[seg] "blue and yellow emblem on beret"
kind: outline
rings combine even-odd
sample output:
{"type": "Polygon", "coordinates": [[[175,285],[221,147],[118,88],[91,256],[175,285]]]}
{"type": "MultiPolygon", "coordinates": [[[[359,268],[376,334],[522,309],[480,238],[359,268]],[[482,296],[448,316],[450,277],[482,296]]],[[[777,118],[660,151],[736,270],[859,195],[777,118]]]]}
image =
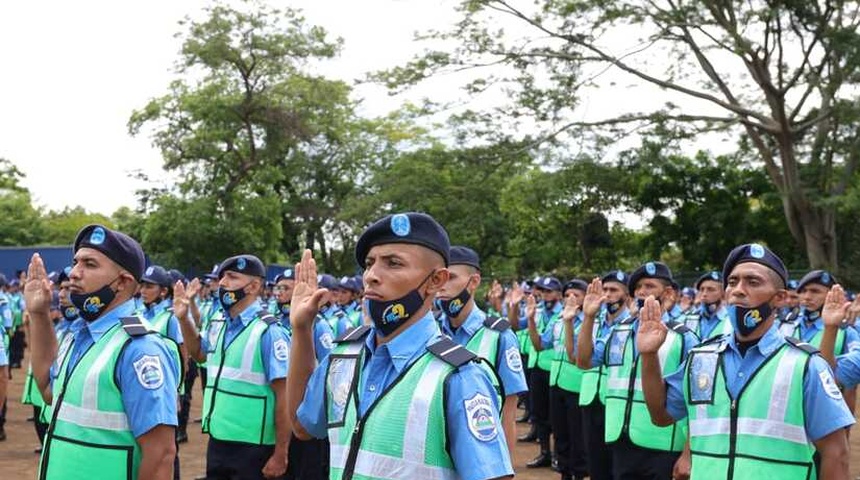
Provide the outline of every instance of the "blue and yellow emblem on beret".
{"type": "Polygon", "coordinates": [[[101,227],[96,227],[92,232],[89,239],[89,243],[94,245],[98,245],[102,244],[105,240],[106,235],[105,230],[101,227]]]}
{"type": "Polygon", "coordinates": [[[411,230],[411,224],[409,219],[406,214],[396,214],[392,216],[390,223],[392,232],[396,235],[402,237],[408,236],[411,230]]]}

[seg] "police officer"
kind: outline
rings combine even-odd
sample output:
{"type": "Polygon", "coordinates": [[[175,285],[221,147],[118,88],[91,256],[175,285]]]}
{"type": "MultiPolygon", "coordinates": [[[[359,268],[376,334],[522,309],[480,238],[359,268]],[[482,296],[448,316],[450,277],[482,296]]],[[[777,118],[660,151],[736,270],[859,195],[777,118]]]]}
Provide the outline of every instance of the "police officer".
{"type": "Polygon", "coordinates": [[[499,403],[488,372],[475,364],[476,355],[441,334],[430,311],[432,300],[448,279],[449,242],[447,233],[431,216],[418,213],[402,213],[385,217],[367,228],[356,243],[356,259],[364,268],[365,296],[373,326],[364,325],[339,338],[335,350],[314,369],[312,323],[324,291],[317,288],[315,263],[308,249],[296,269],[297,280],[292,303],[291,320],[293,327],[292,370],[289,380],[290,410],[296,435],[300,438],[330,437],[331,478],[384,478],[388,479],[451,478],[474,480],[512,477],[513,471],[503,433],[499,425],[499,403]]]}
{"type": "MultiPolygon", "coordinates": [[[[607,446],[605,440],[605,402],[607,387],[607,368],[603,363],[585,370],[583,374],[579,399],[583,414],[583,425],[589,475],[592,480],[612,480],[612,449],[607,446]]],[[[628,299],[628,275],[620,270],[614,270],[609,272],[600,279],[594,279],[587,289],[582,308],[583,322],[587,319],[594,324],[591,338],[583,337],[581,324],[575,343],[583,342],[593,344],[596,339],[606,337],[614,324],[626,322],[631,313],[627,307],[628,299]]],[[[590,367],[590,358],[580,358],[579,352],[586,350],[576,347],[577,365],[590,367]]]]}
{"type": "Polygon", "coordinates": [[[175,283],[176,297],[175,312],[181,323],[189,354],[200,361],[205,355],[209,372],[203,402],[203,432],[209,434],[206,474],[208,479],[256,479],[281,477],[286,472],[290,435],[285,399],[285,389],[288,366],[289,338],[277,319],[266,311],[260,299],[265,280],[266,268],[256,256],[244,254],[224,259],[218,270],[219,284],[218,296],[227,320],[218,330],[214,345],[209,344],[211,336],[201,336],[188,314],[189,303],[181,282],[175,283]]]}
{"type": "Polygon", "coordinates": [[[68,274],[70,282],[69,297],[81,313],[59,347],[49,315],[52,293],[41,257],[34,253],[24,294],[30,321],[33,373],[46,404],[50,405],[51,419],[43,450],[39,477],[45,479],[133,478],[166,480],[172,478],[175,447],[178,359],[161,337],[148,329],[144,320],[134,316],[134,303],[132,299],[144,270],[144,254],[139,244],[132,238],[101,225],[89,225],[80,231],[75,241],[73,267],[68,274]]]}
{"type": "Polygon", "coordinates": [[[550,436],[552,432],[550,420],[550,371],[555,354],[552,341],[555,324],[560,321],[563,304],[561,299],[562,285],[557,278],[549,276],[541,279],[534,287],[540,291],[543,304],[540,309],[532,296],[527,299],[526,315],[528,320],[528,330],[530,341],[536,357],[536,362],[530,387],[534,432],[540,445],[540,453],[525,465],[530,468],[549,467],[552,461],[550,450],[550,436]]]}
{"type": "Polygon", "coordinates": [[[293,287],[295,283],[295,277],[293,268],[288,268],[276,276],[274,280],[273,294],[275,297],[277,304],[278,317],[290,337],[292,336],[292,331],[290,321],[290,313],[293,287]]]}
{"type": "Polygon", "coordinates": [[[334,333],[336,337],[341,335],[351,328],[355,328],[363,323],[362,318],[361,306],[358,301],[358,296],[361,289],[356,279],[352,277],[345,276],[340,279],[335,293],[336,303],[338,307],[336,326],[334,333]]]}
{"type": "Polygon", "coordinates": [[[648,410],[655,424],[666,425],[688,418],[692,456],[691,479],[743,479],[756,478],[801,479],[814,478],[813,454],[817,451],[821,457],[820,479],[848,479],[848,443],[844,429],[854,423],[827,365],[814,348],[791,337],[783,337],[774,326],[775,310],[786,294],[787,271],[780,258],[759,244],[746,244],[735,248],[726,259],[723,274],[734,334],[716,337],[694,348],[686,364],[667,376],[660,367],[659,352],[668,330],[659,320],[659,309],[652,298],[646,302],[636,339],[642,361],[642,378],[648,410]]]}
{"type": "Polygon", "coordinates": [[[23,318],[24,304],[22,296],[19,289],[19,281],[13,278],[8,284],[6,293],[8,300],[11,314],[13,319],[12,324],[12,335],[9,348],[10,364],[10,368],[20,368],[24,357],[25,344],[25,336],[23,326],[23,318]]]}
{"type": "Polygon", "coordinates": [[[581,279],[573,279],[565,284],[563,288],[564,305],[561,318],[545,336],[547,343],[550,343],[554,352],[550,373],[550,413],[551,427],[554,437],[555,469],[561,473],[562,480],[584,478],[588,475],[584,443],[582,421],[582,412],[579,404],[582,376],[582,370],[576,365],[573,344],[581,326],[582,318],[581,308],[588,284],[581,279]]]}
{"type": "Polygon", "coordinates": [[[698,287],[695,289],[688,287],[683,287],[681,290],[681,296],[679,306],[681,310],[682,314],[686,315],[694,312],[697,305],[696,304],[697,291],[698,287]]]}
{"type": "Polygon", "coordinates": [[[777,322],[796,322],[800,309],[800,299],[797,291],[799,281],[791,279],[786,284],[787,295],[777,314],[777,322]]]}
{"type": "MultiPolygon", "coordinates": [[[[659,428],[653,425],[643,402],[641,386],[641,363],[635,341],[639,320],[636,316],[613,325],[606,337],[598,338],[592,345],[593,323],[585,316],[581,329],[578,355],[583,367],[606,365],[607,373],[605,440],[613,450],[613,473],[617,479],[633,478],[666,479],[672,476],[674,466],[684,448],[686,437],[685,421],[659,428]]],[[[671,270],[662,262],[646,262],[629,276],[628,290],[632,290],[640,308],[648,296],[657,297],[661,311],[661,318],[670,332],[661,348],[661,365],[664,372],[673,372],[683,364],[690,349],[698,343],[694,334],[681,323],[670,320],[667,308],[673,307],[675,295],[671,270]]]]}
{"type": "Polygon", "coordinates": [[[2,415],[0,415],[0,441],[6,440],[6,435],[4,427],[5,421],[6,400],[7,388],[9,377],[9,366],[8,349],[6,340],[7,336],[4,330],[2,337],[0,340],[0,402],[2,402],[2,415]]]}
{"type": "Polygon", "coordinates": [[[490,317],[479,308],[474,299],[474,294],[481,282],[481,274],[479,256],[474,250],[464,246],[451,246],[449,253],[449,266],[450,278],[437,295],[443,314],[440,320],[442,332],[452,338],[455,342],[488,361],[492,366],[499,378],[503,395],[502,426],[509,450],[513,452],[516,436],[515,416],[518,394],[528,391],[517,339],[507,320],[497,317],[490,317]]]}
{"type": "Polygon", "coordinates": [[[724,292],[721,272],[711,271],[701,276],[694,285],[701,303],[696,310],[686,315],[684,319],[684,324],[697,335],[699,339],[706,340],[712,336],[730,334],[733,330],[725,307],[723,303],[724,292]]]}
{"type": "MultiPolygon", "coordinates": [[[[837,284],[836,280],[829,272],[822,270],[813,270],[805,275],[799,282],[797,288],[800,298],[800,308],[796,323],[783,322],[780,327],[783,334],[797,338],[820,349],[825,326],[821,316],[827,295],[832,287],[837,284]]],[[[860,336],[854,328],[848,328],[846,323],[837,332],[834,350],[835,355],[842,355],[851,350],[860,348],[860,336]]]]}
{"type": "MultiPolygon", "coordinates": [[[[506,299],[507,318],[518,339],[519,349],[525,370],[525,374],[528,385],[531,373],[529,351],[531,347],[531,343],[529,338],[526,314],[526,298],[532,294],[532,288],[530,282],[525,281],[521,284],[514,282],[510,291],[506,299]]],[[[516,419],[517,424],[531,421],[531,408],[530,393],[526,392],[520,395],[519,406],[524,410],[522,415],[516,419]]],[[[531,441],[537,438],[535,436],[531,441]]]]}

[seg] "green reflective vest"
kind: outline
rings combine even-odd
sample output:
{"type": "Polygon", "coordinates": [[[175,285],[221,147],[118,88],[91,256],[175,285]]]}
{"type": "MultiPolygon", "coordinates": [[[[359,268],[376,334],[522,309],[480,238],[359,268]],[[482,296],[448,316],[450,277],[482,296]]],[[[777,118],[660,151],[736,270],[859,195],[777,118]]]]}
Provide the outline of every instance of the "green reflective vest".
{"type": "MultiPolygon", "coordinates": [[[[28,404],[42,408],[42,413],[40,421],[47,424],[50,418],[44,410],[45,403],[39,390],[38,386],[32,373],[32,364],[29,363],[21,400],[22,404],[28,404]]],[[[63,344],[64,339],[69,333],[69,329],[58,330],[55,326],[55,335],[57,339],[57,343],[58,347],[63,344]]],[[[60,322],[64,322],[67,320],[61,319],[60,322]]]]}
{"type": "MultiPolygon", "coordinates": [[[[529,361],[530,367],[536,366],[542,370],[550,372],[553,360],[556,355],[554,350],[550,348],[536,352],[533,345],[532,346],[532,351],[535,351],[535,355],[530,354],[529,361]],[[533,365],[532,356],[536,357],[533,365]]],[[[561,321],[561,309],[555,314],[544,309],[538,311],[535,316],[539,315],[540,320],[537,324],[538,335],[542,335],[547,328],[554,328],[555,324],[561,321]]]]}
{"type": "Polygon", "coordinates": [[[487,362],[481,362],[482,368],[486,368],[489,376],[498,395],[499,405],[503,405],[506,394],[505,390],[498,373],[499,363],[501,362],[499,346],[502,332],[506,331],[510,326],[506,320],[496,317],[492,317],[488,316],[481,327],[472,336],[465,346],[470,351],[487,362]]]}
{"type": "Polygon", "coordinates": [[[700,340],[704,341],[711,338],[733,333],[733,328],[730,320],[727,315],[721,318],[717,324],[709,334],[705,337],[702,327],[702,314],[699,312],[695,312],[685,316],[683,320],[685,326],[693,332],[700,340]]]}
{"type": "Polygon", "coordinates": [[[691,479],[748,479],[763,478],[784,480],[803,479],[814,479],[816,475],[813,459],[815,448],[807,438],[804,413],[803,380],[806,368],[812,352],[788,343],[777,349],[750,378],[735,401],[729,396],[720,356],[725,349],[725,341],[717,341],[694,348],[686,365],[683,390],[688,412],[692,458],[691,479]]]}
{"type": "MultiPolygon", "coordinates": [[[[845,339],[845,332],[843,328],[838,328],[834,348],[834,355],[841,355],[843,351],[845,339]]],[[[824,330],[822,329],[817,332],[807,343],[816,348],[820,348],[823,337],[824,330]]],[[[794,328],[790,335],[786,335],[797,339],[801,339],[801,330],[799,322],[794,328]]]]}
{"type": "Polygon", "coordinates": [[[259,315],[250,321],[225,349],[224,345],[227,328],[219,327],[216,345],[207,358],[207,383],[204,393],[203,432],[218,440],[238,442],[260,445],[274,445],[276,439],[275,416],[275,395],[266,378],[260,344],[264,332],[269,328],[278,328],[276,318],[267,314],[259,315]]]}
{"type": "Polygon", "coordinates": [[[115,382],[115,373],[117,361],[124,347],[135,336],[147,333],[141,318],[129,317],[114,325],[94,344],[86,351],[74,367],[68,368],[69,352],[73,343],[73,335],[66,336],[57,357],[61,361],[58,375],[54,382],[54,400],[51,423],[46,436],[40,467],[40,480],[75,479],[137,479],[141,452],[128,423],[120,391],[115,382]]]}
{"type": "MultiPolygon", "coordinates": [[[[566,391],[576,393],[580,393],[583,374],[583,370],[578,367],[568,358],[564,340],[568,326],[566,320],[558,319],[553,327],[553,359],[551,364],[549,385],[558,387],[566,391]]],[[[581,322],[577,322],[574,328],[574,336],[579,333],[581,322]]]]}
{"type": "MultiPolygon", "coordinates": [[[[325,401],[330,445],[330,479],[395,479],[412,480],[427,479],[454,480],[459,478],[447,449],[444,387],[447,377],[461,365],[474,359],[474,355],[447,338],[440,340],[404,371],[370,407],[362,418],[358,418],[358,388],[365,359],[364,338],[371,329],[361,326],[340,338],[329,356],[329,366],[326,375],[325,401]],[[450,360],[457,355],[460,361],[450,360]]],[[[492,408],[478,403],[492,401],[485,397],[477,396],[466,401],[466,410],[491,414],[492,408]]],[[[479,417],[475,427],[480,433],[481,421],[479,417]]],[[[497,420],[489,419],[487,424],[497,425],[497,420]]]]}
{"type": "MultiPolygon", "coordinates": [[[[618,440],[625,434],[634,445],[655,450],[681,452],[686,440],[686,421],[681,421],[666,427],[658,427],[652,424],[650,415],[646,406],[641,385],[641,368],[638,354],[634,355],[635,334],[632,321],[614,325],[608,338],[604,355],[604,364],[607,369],[607,383],[605,419],[605,441],[609,444],[618,440]]],[[[683,354],[683,335],[677,331],[686,331],[686,327],[680,324],[671,324],[666,339],[658,352],[660,366],[663,377],[676,371],[681,365],[683,354]]]]}

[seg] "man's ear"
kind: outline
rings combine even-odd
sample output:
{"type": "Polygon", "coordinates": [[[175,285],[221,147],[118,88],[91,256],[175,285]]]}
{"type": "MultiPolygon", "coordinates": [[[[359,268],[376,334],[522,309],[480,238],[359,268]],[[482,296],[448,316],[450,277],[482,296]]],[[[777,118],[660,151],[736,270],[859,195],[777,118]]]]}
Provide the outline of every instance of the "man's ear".
{"type": "Polygon", "coordinates": [[[788,297],[788,291],[783,289],[778,290],[769,303],[772,305],[777,306],[787,301],[788,297]]]}
{"type": "Polygon", "coordinates": [[[426,282],[427,286],[427,295],[434,295],[441,290],[448,281],[450,277],[450,271],[446,268],[437,268],[431,275],[428,281],[426,282]]]}
{"type": "Polygon", "coordinates": [[[469,282],[467,283],[467,287],[471,295],[474,295],[475,292],[481,284],[482,278],[480,273],[476,272],[470,276],[469,282]]]}

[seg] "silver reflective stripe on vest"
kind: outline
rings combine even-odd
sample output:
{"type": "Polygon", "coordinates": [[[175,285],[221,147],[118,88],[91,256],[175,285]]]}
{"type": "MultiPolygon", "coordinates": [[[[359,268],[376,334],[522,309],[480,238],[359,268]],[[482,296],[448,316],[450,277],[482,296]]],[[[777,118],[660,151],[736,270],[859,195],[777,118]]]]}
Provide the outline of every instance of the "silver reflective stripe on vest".
{"type": "MultiPolygon", "coordinates": [[[[670,330],[667,332],[667,336],[658,351],[658,356],[660,371],[663,372],[668,356],[672,349],[673,344],[678,334],[670,330]]],[[[607,385],[608,389],[623,390],[627,390],[630,384],[629,379],[615,376],[610,376],[607,385]]],[[[634,381],[633,387],[635,391],[642,391],[642,382],[641,377],[637,375],[634,381]]],[[[627,341],[630,342],[636,340],[631,336],[627,341]]],[[[625,344],[625,351],[627,347],[625,344]]]]}
{"type": "Polygon", "coordinates": [[[427,367],[417,385],[407,416],[404,434],[403,451],[403,458],[406,463],[425,464],[425,450],[431,403],[437,386],[441,381],[443,376],[447,371],[445,362],[434,360],[427,367]]]}
{"type": "MultiPolygon", "coordinates": [[[[365,344],[363,341],[355,341],[344,346],[342,351],[335,352],[339,355],[352,356],[358,357],[356,361],[361,362],[361,354],[365,344]]],[[[338,441],[342,443],[349,441],[349,436],[352,432],[344,428],[336,429],[339,433],[338,441]]],[[[329,463],[336,468],[345,468],[346,454],[345,452],[339,460],[340,463],[335,463],[334,452],[329,463]]],[[[332,453],[336,447],[344,450],[345,447],[331,443],[332,453]]],[[[352,398],[347,400],[355,402],[355,392],[352,398]]],[[[326,382],[326,388],[329,388],[329,380],[327,377],[326,382]]],[[[352,379],[351,383],[355,384],[356,379],[352,379]]],[[[332,430],[329,430],[329,434],[332,435],[332,430]]],[[[356,404],[356,410],[359,408],[356,404]]],[[[347,404],[344,408],[348,408],[347,404]]],[[[355,387],[352,388],[356,391],[355,387]]]]}
{"type": "MultiPolygon", "coordinates": [[[[213,364],[208,366],[207,371],[207,375],[211,375],[213,379],[217,377],[220,369],[220,378],[248,383],[255,385],[267,385],[268,383],[263,373],[252,372],[255,355],[256,355],[259,349],[259,343],[262,336],[263,332],[268,326],[265,322],[257,321],[252,327],[249,337],[242,355],[242,361],[240,369],[225,366],[222,368],[213,364]]],[[[226,350],[222,355],[226,355],[226,350]]]]}
{"type": "MultiPolygon", "coordinates": [[[[422,463],[408,463],[403,459],[377,453],[362,451],[357,459],[354,474],[385,480],[455,480],[459,478],[453,470],[429,466],[422,463]]],[[[332,466],[345,465],[348,452],[348,446],[332,444],[330,448],[330,459],[332,466]]]]}
{"type": "Polygon", "coordinates": [[[85,427],[119,431],[126,431],[130,429],[126,414],[122,412],[113,412],[99,411],[98,406],[100,373],[111,360],[115,351],[126,341],[127,336],[115,333],[93,363],[91,370],[87,372],[82,390],[81,406],[74,406],[64,401],[60,406],[57,419],[85,427]]]}
{"type": "Polygon", "coordinates": [[[494,335],[492,330],[489,329],[485,332],[484,332],[478,347],[477,355],[488,360],[491,364],[495,366],[496,362],[496,358],[489,358],[489,354],[492,349],[493,343],[496,339],[496,335],[494,335]]]}

